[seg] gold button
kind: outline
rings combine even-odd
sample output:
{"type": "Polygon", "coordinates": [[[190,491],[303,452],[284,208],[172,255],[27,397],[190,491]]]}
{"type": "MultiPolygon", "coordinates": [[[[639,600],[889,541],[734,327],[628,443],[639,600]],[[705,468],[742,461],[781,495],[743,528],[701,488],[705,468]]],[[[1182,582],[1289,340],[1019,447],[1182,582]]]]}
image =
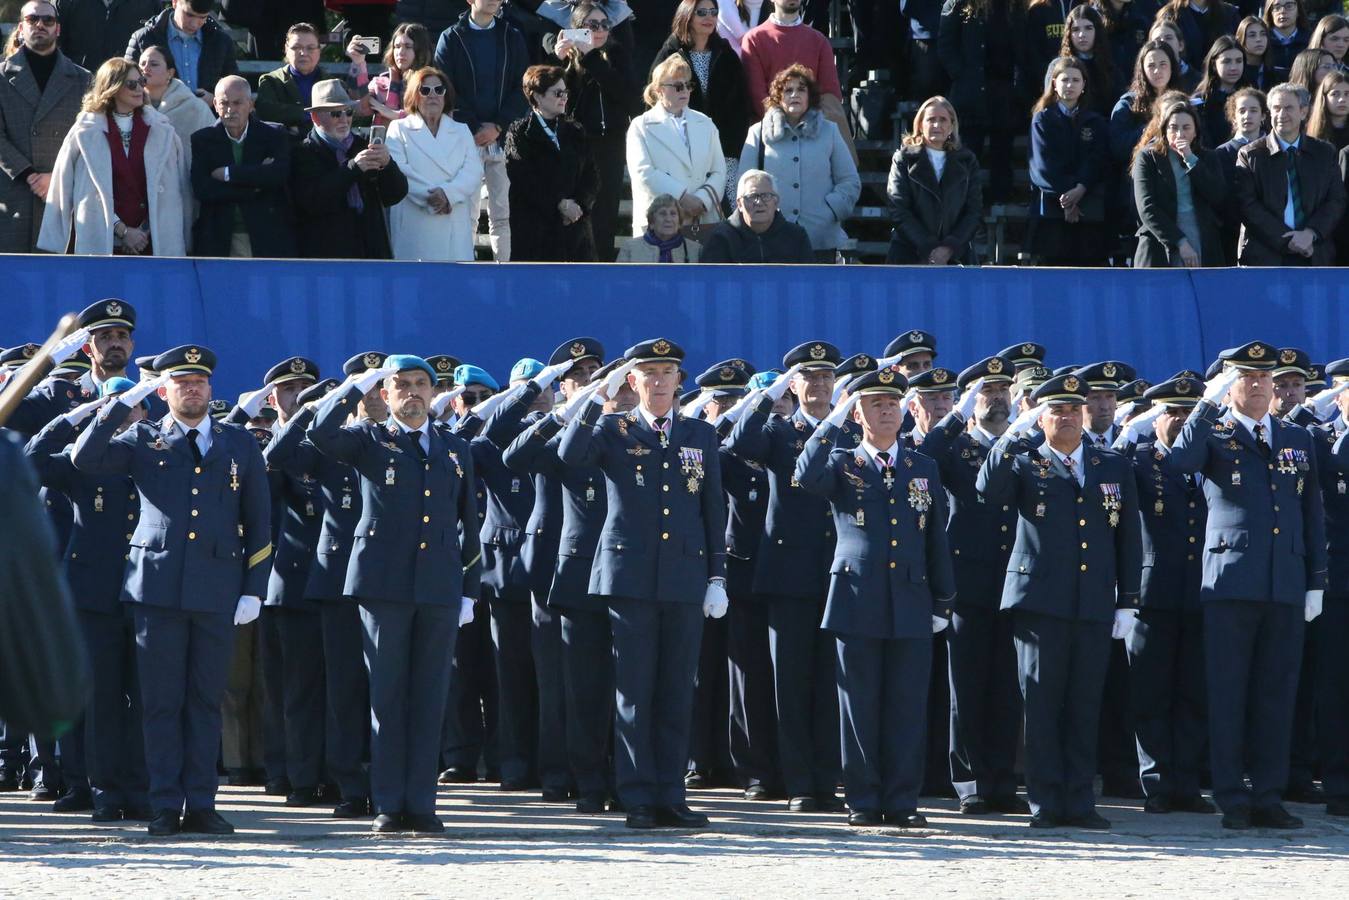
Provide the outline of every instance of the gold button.
{"type": "Polygon", "coordinates": [[[430,467],[429,463],[424,466],[426,471],[429,471],[431,467],[430,467]]]}
{"type": "Polygon", "coordinates": [[[194,469],[194,473],[197,474],[201,474],[202,470],[201,467],[195,467],[194,469]]]}
{"type": "Polygon", "coordinates": [[[897,547],[898,545],[898,541],[894,539],[893,538],[889,544],[893,547],[897,547]]]}
{"type": "Polygon", "coordinates": [[[428,544],[425,542],[421,542],[419,546],[423,550],[427,549],[428,544]]]}
{"type": "Polygon", "coordinates": [[[1194,536],[1190,536],[1188,540],[1190,544],[1196,543],[1196,537],[1194,536]]]}
{"type": "Polygon", "coordinates": [[[1274,504],[1273,509],[1274,513],[1279,511],[1279,506],[1275,505],[1274,504]]]}
{"type": "Polygon", "coordinates": [[[1006,532],[1008,531],[1008,527],[1007,525],[1003,525],[999,527],[1002,532],[1006,532]]]}
{"type": "Polygon", "coordinates": [[[126,540],[130,541],[132,539],[133,535],[131,533],[127,533],[129,534],[126,534],[126,540]]]}
{"type": "Polygon", "coordinates": [[[669,462],[664,462],[663,464],[663,468],[668,469],[670,466],[669,462]]]}
{"type": "Polygon", "coordinates": [[[662,539],[664,540],[668,540],[670,536],[668,532],[664,532],[663,534],[662,532],[662,539]]]}
{"type": "Polygon", "coordinates": [[[893,561],[889,563],[889,568],[894,569],[895,569],[897,564],[893,561]]]}
{"type": "Polygon", "coordinates": [[[893,505],[896,503],[896,499],[892,498],[889,501],[890,504],[893,505]]]}
{"type": "Polygon", "coordinates": [[[663,514],[667,516],[670,515],[670,511],[667,507],[663,509],[663,514]]]}
{"type": "Polygon", "coordinates": [[[1080,570],[1084,572],[1087,571],[1087,565],[1083,563],[1080,567],[1080,570]]]}
{"type": "Polygon", "coordinates": [[[1188,556],[1187,554],[1187,560],[1192,561],[1193,561],[1194,557],[1194,555],[1193,554],[1189,554],[1188,556]]]}
{"type": "Polygon", "coordinates": [[[196,517],[199,515],[199,511],[194,509],[195,510],[191,510],[191,515],[192,517],[196,517]]]}
{"type": "Polygon", "coordinates": [[[777,543],[778,545],[782,545],[783,544],[783,540],[781,539],[777,539],[777,543]]]}
{"type": "Polygon", "coordinates": [[[1078,497],[1077,500],[1079,504],[1084,502],[1084,500],[1082,497],[1078,497]]]}
{"type": "Polygon", "coordinates": [[[1079,522],[1079,526],[1084,526],[1087,524],[1085,519],[1080,519],[1079,522]]]}
{"type": "Polygon", "coordinates": [[[1089,547],[1088,546],[1087,542],[1082,542],[1081,544],[1081,548],[1083,549],[1087,549],[1089,547]]]}
{"type": "Polygon", "coordinates": [[[71,556],[72,559],[76,559],[78,556],[78,554],[73,552],[72,551],[71,556]]]}
{"type": "Polygon", "coordinates": [[[893,518],[889,521],[891,525],[896,525],[898,524],[897,519],[893,518]]]}
{"type": "Polygon", "coordinates": [[[1274,527],[1273,530],[1273,534],[1277,535],[1281,532],[1280,531],[1278,527],[1274,527]]]}
{"type": "Polygon", "coordinates": [[[128,499],[133,500],[137,499],[137,495],[134,491],[132,493],[128,495],[128,499]]]}
{"type": "Polygon", "coordinates": [[[195,532],[189,532],[188,537],[189,540],[195,540],[196,536],[195,532]]]}
{"type": "Polygon", "coordinates": [[[663,490],[663,491],[667,492],[671,489],[670,488],[668,484],[662,486],[663,490]]]}
{"type": "Polygon", "coordinates": [[[1194,501],[1190,501],[1192,502],[1189,502],[1189,508],[1193,508],[1192,509],[1196,507],[1196,503],[1194,501]]]}
{"type": "Polygon", "coordinates": [[[424,496],[431,496],[431,491],[429,490],[425,490],[424,492],[424,496]]]}
{"type": "Polygon", "coordinates": [[[130,560],[130,556],[129,553],[125,555],[124,559],[128,561],[130,560]]]}
{"type": "Polygon", "coordinates": [[[128,514],[127,517],[129,521],[134,520],[135,516],[134,512],[133,514],[128,514]]]}
{"type": "Polygon", "coordinates": [[[616,546],[616,550],[620,550],[620,552],[623,548],[621,544],[617,545],[616,546]]]}
{"type": "Polygon", "coordinates": [[[960,555],[960,551],[958,548],[953,550],[953,554],[954,556],[958,556],[960,555]]]}
{"type": "Polygon", "coordinates": [[[1008,549],[1007,545],[1001,545],[1000,548],[1003,551],[1009,550],[1008,549]]]}
{"type": "Polygon", "coordinates": [[[1004,505],[1001,509],[1005,512],[1010,510],[1010,506],[1006,505],[1004,505]]]}
{"type": "Polygon", "coordinates": [[[194,487],[191,491],[192,494],[195,495],[199,494],[199,489],[198,489],[194,487]]]}
{"type": "Polygon", "coordinates": [[[1194,519],[1189,519],[1188,524],[1192,525],[1196,524],[1194,519]]]}
{"type": "Polygon", "coordinates": [[[425,523],[429,523],[430,521],[430,516],[428,515],[424,515],[423,518],[423,522],[425,523]]]}

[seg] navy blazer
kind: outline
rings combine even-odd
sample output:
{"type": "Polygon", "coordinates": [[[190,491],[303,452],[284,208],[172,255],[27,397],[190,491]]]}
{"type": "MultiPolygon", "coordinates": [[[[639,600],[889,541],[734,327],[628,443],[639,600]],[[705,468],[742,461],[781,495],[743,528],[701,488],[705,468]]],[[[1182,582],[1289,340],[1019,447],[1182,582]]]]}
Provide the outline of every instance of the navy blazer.
{"type": "Polygon", "coordinates": [[[1200,400],[1172,447],[1172,460],[1180,471],[1202,474],[1209,510],[1204,547],[1202,600],[1249,600],[1304,605],[1306,591],[1327,587],[1327,553],[1320,483],[1312,437],[1306,430],[1271,417],[1271,460],[1265,460],[1256,448],[1254,436],[1229,414],[1223,415],[1215,404],[1200,400]]]}
{"type": "Polygon", "coordinates": [[[1335,417],[1329,421],[1310,429],[1316,447],[1318,472],[1321,488],[1328,553],[1327,594],[1342,596],[1349,595],[1349,451],[1346,447],[1344,421],[1337,411],[1335,417]]]}
{"type": "Polygon", "coordinates": [[[764,536],[769,494],[769,476],[763,464],[736,456],[723,445],[719,452],[723,488],[727,502],[726,548],[728,556],[748,562],[756,559],[764,536]]]}
{"type": "Polygon", "coordinates": [[[1168,449],[1152,441],[1137,444],[1130,455],[1135,474],[1142,527],[1141,607],[1151,609],[1184,612],[1198,612],[1202,572],[1203,543],[1207,516],[1207,502],[1195,477],[1176,468],[1168,449]]]}
{"type": "Polygon", "coordinates": [[[130,540],[139,514],[139,496],[132,478],[124,475],[94,476],[79,471],[71,460],[70,444],[76,439],[76,428],[59,416],[28,442],[24,451],[41,484],[68,497],[73,509],[73,522],[69,539],[62,556],[62,564],[76,609],[112,615],[121,611],[121,593],[130,540]]]}
{"type": "Polygon", "coordinates": [[[244,428],[206,420],[200,426],[211,430],[211,445],[200,463],[195,463],[186,437],[170,415],[159,421],[142,420],[119,434],[115,433],[131,410],[115,400],[104,407],[76,441],[72,457],[75,466],[88,475],[131,476],[140,494],[140,515],[132,535],[122,595],[122,601],[201,612],[233,614],[241,596],[265,597],[272,546],[270,539],[270,500],[266,468],[256,439],[244,428]]]}
{"type": "Polygon", "coordinates": [[[936,464],[930,459],[904,447],[896,460],[894,486],[888,489],[877,467],[863,450],[836,446],[844,431],[834,425],[822,424],[810,437],[796,463],[796,477],[804,489],[827,499],[839,535],[830,569],[830,585],[821,627],[841,635],[886,639],[931,637],[933,615],[948,617],[956,589],[946,532],[947,502],[936,464]]]}
{"type": "MultiPolygon", "coordinates": [[[[542,512],[530,533],[530,522],[534,515],[536,494],[533,479],[526,474],[509,469],[503,462],[503,451],[524,429],[523,417],[541,389],[530,383],[520,394],[498,407],[480,426],[480,432],[470,443],[477,474],[485,493],[485,516],[479,529],[483,553],[483,583],[501,595],[509,589],[545,590],[552,565],[542,512]],[[531,569],[531,563],[536,556],[540,557],[538,565],[531,569]],[[540,539],[540,546],[533,546],[535,533],[540,539]],[[537,583],[531,574],[534,570],[540,573],[537,583]],[[526,547],[527,535],[531,546],[526,547]]],[[[556,534],[556,527],[549,521],[549,530],[556,534]]],[[[464,422],[464,428],[472,428],[471,422],[464,422]]]]}
{"type": "Polygon", "coordinates": [[[1074,116],[1066,115],[1056,103],[1033,115],[1030,133],[1030,178],[1038,197],[1031,203],[1034,214],[1044,218],[1063,219],[1059,196],[1081,183],[1087,190],[1079,205],[1085,221],[1102,221],[1104,209],[1104,179],[1109,159],[1108,144],[1108,122],[1099,114],[1079,104],[1074,116]]]}
{"type": "Polygon", "coordinates": [[[81,404],[95,399],[95,394],[77,382],[57,377],[48,377],[38,384],[17,406],[5,426],[27,437],[34,436],[58,416],[62,416],[81,404]]]}
{"type": "Polygon", "coordinates": [[[478,599],[480,575],[476,504],[473,486],[473,456],[462,440],[435,427],[429,429],[429,449],[424,460],[419,450],[392,417],[383,425],[367,421],[343,426],[364,394],[354,385],[341,393],[335,391],[322,402],[306,434],[315,447],[335,461],[353,466],[361,476],[362,512],[355,533],[343,593],[358,599],[434,605],[456,604],[463,598],[478,599]]]}
{"type": "Polygon", "coordinates": [[[1026,440],[1003,436],[992,446],[975,483],[986,504],[1015,506],[1018,512],[1016,539],[1006,569],[1001,608],[1020,610],[1074,621],[1110,622],[1116,608],[1137,608],[1140,602],[1141,538],[1135,477],[1128,460],[1116,452],[1083,445],[1084,484],[1081,488],[1047,443],[1034,447],[1026,440]]]}
{"type": "Polygon", "coordinates": [[[292,443],[303,437],[312,413],[297,425],[292,418],[281,426],[263,453],[273,485],[274,512],[280,514],[275,556],[265,605],[317,610],[317,598],[311,598],[307,591],[310,572],[316,556],[324,514],[324,500],[318,479],[309,471],[288,470],[273,463],[272,448],[278,435],[285,433],[293,435],[292,443]]]}
{"type": "Polygon", "coordinates": [[[702,603],[710,577],[725,577],[725,503],[718,460],[719,439],[710,423],[672,413],[667,447],[662,448],[659,437],[637,410],[624,414],[603,414],[599,404],[590,402],[565,427],[559,447],[561,460],[571,466],[598,466],[605,474],[608,506],[589,585],[592,594],[661,602],[702,603]]]}

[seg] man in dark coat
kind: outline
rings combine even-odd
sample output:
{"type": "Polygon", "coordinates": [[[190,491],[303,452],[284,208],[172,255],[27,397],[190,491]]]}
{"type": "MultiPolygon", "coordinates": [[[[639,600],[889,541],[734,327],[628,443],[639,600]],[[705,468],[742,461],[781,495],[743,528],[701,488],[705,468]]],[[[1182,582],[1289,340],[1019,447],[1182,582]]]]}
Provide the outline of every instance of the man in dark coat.
{"type": "Polygon", "coordinates": [[[408,180],[391,159],[384,144],[373,145],[350,132],[354,107],[339,79],[329,79],[314,85],[314,105],[308,108],[314,127],[295,151],[292,166],[292,191],[296,209],[299,256],[309,258],[390,259],[392,254],[383,208],[394,206],[408,194],[408,180]]]}
{"type": "Polygon", "coordinates": [[[778,210],[778,195],[773,177],[763,170],[749,170],[741,175],[737,190],[737,210],[729,218],[712,229],[704,244],[702,261],[709,263],[810,263],[815,261],[809,238],[804,228],[785,219],[778,210]]]}
{"type": "Polygon", "coordinates": [[[145,48],[156,45],[168,47],[177,62],[178,78],[200,96],[209,97],[218,81],[224,76],[238,73],[234,44],[230,36],[210,14],[216,6],[215,0],[173,0],[172,8],[164,10],[131,35],[125,53],[127,59],[136,61],[145,48]]]}
{"type": "Polygon", "coordinates": [[[163,8],[162,0],[55,0],[61,23],[60,48],[73,62],[92,71],[108,59],[122,54],[132,34],[163,8]]]}

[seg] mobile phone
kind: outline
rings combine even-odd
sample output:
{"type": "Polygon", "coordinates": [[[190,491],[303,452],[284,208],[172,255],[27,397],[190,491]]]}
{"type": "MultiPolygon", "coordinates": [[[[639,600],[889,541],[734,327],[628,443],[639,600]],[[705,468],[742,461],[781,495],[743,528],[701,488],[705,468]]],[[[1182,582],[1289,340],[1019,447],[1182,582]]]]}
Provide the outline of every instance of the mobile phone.
{"type": "Polygon", "coordinates": [[[369,143],[371,146],[384,144],[388,127],[384,125],[374,125],[370,127],[369,138],[369,143]]]}
{"type": "Polygon", "coordinates": [[[380,54],[381,40],[378,36],[370,37],[360,36],[355,39],[359,45],[367,56],[380,54]]]}
{"type": "Polygon", "coordinates": [[[573,29],[563,29],[559,35],[574,44],[583,45],[590,45],[592,42],[591,30],[587,28],[577,28],[573,29]]]}

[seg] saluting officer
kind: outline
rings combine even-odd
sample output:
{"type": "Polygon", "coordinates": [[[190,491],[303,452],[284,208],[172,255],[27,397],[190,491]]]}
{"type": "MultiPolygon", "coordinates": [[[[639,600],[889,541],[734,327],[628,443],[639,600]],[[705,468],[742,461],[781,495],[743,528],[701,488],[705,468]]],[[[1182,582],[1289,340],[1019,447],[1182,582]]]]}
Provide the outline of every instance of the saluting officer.
{"type": "Polygon", "coordinates": [[[1011,396],[1014,407],[1010,416],[1014,420],[1019,416],[1032,410],[1036,405],[1031,399],[1034,391],[1053,375],[1050,370],[1040,365],[1032,365],[1022,368],[1018,368],[1013,380],[1011,396]]]}
{"type": "Polygon", "coordinates": [[[950,697],[949,771],[963,814],[1024,813],[1029,808],[1017,795],[1015,764],[1022,716],[1011,613],[998,610],[1017,517],[1012,504],[985,504],[976,489],[977,476],[991,447],[1009,428],[1014,362],[994,355],[961,371],[955,383],[964,393],[960,404],[927,433],[917,450],[935,460],[953,507],[948,532],[954,562],[957,590],[948,637],[950,697]]]}
{"type": "Polygon", "coordinates": [[[342,592],[359,602],[370,688],[372,729],[370,777],[375,831],[438,833],[444,829],[435,812],[439,749],[454,644],[459,624],[471,613],[480,575],[472,456],[465,442],[432,426],[428,414],[436,372],[422,359],[412,355],[391,355],[383,367],[349,377],[323,401],[308,431],[309,440],[323,453],[359,471],[363,506],[342,592]],[[364,421],[346,424],[364,394],[380,380],[391,416],[383,423],[364,421]]]}
{"type": "MultiPolygon", "coordinates": [[[[797,461],[809,437],[830,412],[835,380],[834,368],[842,361],[838,348],[826,341],[808,341],[788,351],[782,359],[786,370],[740,418],[726,441],[726,448],[740,458],[763,465],[768,473],[768,509],[752,587],[768,606],[770,643],[776,695],[778,756],[791,812],[842,811],[843,805],[835,793],[841,769],[835,647],[832,636],[820,630],[828,595],[828,576],[834,555],[836,526],[826,499],[804,490],[797,473],[797,461]],[[791,387],[801,405],[788,419],[769,415],[773,405],[791,387]]],[[[855,444],[860,431],[855,424],[844,427],[837,441],[846,447],[855,444]]]]}
{"type": "Polygon", "coordinates": [[[269,568],[270,505],[265,465],[256,441],[242,428],[210,421],[207,411],[216,354],[199,345],[184,345],[161,354],[154,363],[163,385],[150,381],[123,392],[76,441],[72,459],[78,469],[92,475],[131,475],[140,495],[140,514],[132,539],[121,599],[133,603],[152,819],[148,831],[153,835],[172,835],[181,830],[226,835],[234,828],[215,811],[222,702],[234,640],[233,626],[257,618],[269,568]],[[171,412],[159,422],[144,421],[117,433],[136,405],[158,386],[171,412]]]}
{"type": "Polygon", "coordinates": [[[1039,445],[1009,430],[992,446],[975,484],[986,505],[1013,505],[1018,511],[1017,533],[1004,582],[1001,609],[1011,611],[1025,715],[1025,773],[1033,827],[1109,828],[1109,822],[1096,812],[1094,790],[1098,721],[1111,640],[1136,613],[1141,559],[1140,530],[1134,476],[1127,460],[1109,449],[1089,448],[1084,440],[1083,413],[1088,387],[1076,374],[1050,377],[1033,392],[1045,441],[1039,445]]]}
{"type": "Polygon", "coordinates": [[[1173,446],[1171,457],[1179,471],[1201,474],[1209,509],[1204,550],[1202,590],[1213,787],[1225,828],[1297,828],[1303,823],[1284,809],[1279,800],[1288,780],[1292,723],[1305,623],[1320,613],[1327,576],[1326,544],[1316,456],[1310,433],[1269,415],[1276,350],[1269,343],[1254,341],[1219,354],[1224,367],[1209,383],[1173,446]],[[1218,405],[1226,396],[1231,406],[1220,416],[1218,405]]]}
{"type": "Polygon", "coordinates": [[[1012,345],[999,351],[996,356],[1011,361],[1016,374],[1028,368],[1043,367],[1046,349],[1043,345],[1030,341],[1024,341],[1012,345]]]}
{"type": "Polygon", "coordinates": [[[844,781],[851,825],[921,827],[927,823],[916,807],[923,779],[925,723],[933,634],[947,627],[955,585],[946,533],[947,505],[935,462],[903,446],[899,438],[907,380],[895,365],[856,377],[850,386],[849,397],[813,431],[796,463],[796,478],[804,489],[827,498],[838,533],[822,627],[835,638],[844,781]],[[839,446],[843,423],[850,415],[861,426],[862,438],[857,447],[839,446]]]}
{"type": "Polygon", "coordinates": [[[1349,644],[1349,441],[1344,436],[1349,433],[1349,359],[1339,359],[1325,366],[1325,375],[1334,380],[1331,390],[1336,392],[1332,417],[1315,432],[1329,552],[1329,576],[1323,614],[1313,623],[1320,663],[1316,674],[1318,698],[1317,725],[1322,762],[1322,778],[1328,815],[1349,817],[1349,653],[1343,652],[1349,644]]]}
{"type": "Polygon", "coordinates": [[[705,827],[709,820],[686,806],[684,776],[688,755],[694,681],[704,614],[717,617],[726,613],[725,566],[725,504],[717,458],[719,441],[712,425],[679,415],[674,408],[683,349],[660,337],[630,347],[623,356],[629,365],[616,368],[564,430],[559,455],[570,466],[598,465],[605,473],[609,505],[591,576],[590,593],[607,598],[613,632],[615,671],[615,779],[618,796],[627,811],[627,827],[705,827]],[[601,415],[601,404],[615,395],[624,376],[638,396],[639,406],[627,414],[601,415]]]}

